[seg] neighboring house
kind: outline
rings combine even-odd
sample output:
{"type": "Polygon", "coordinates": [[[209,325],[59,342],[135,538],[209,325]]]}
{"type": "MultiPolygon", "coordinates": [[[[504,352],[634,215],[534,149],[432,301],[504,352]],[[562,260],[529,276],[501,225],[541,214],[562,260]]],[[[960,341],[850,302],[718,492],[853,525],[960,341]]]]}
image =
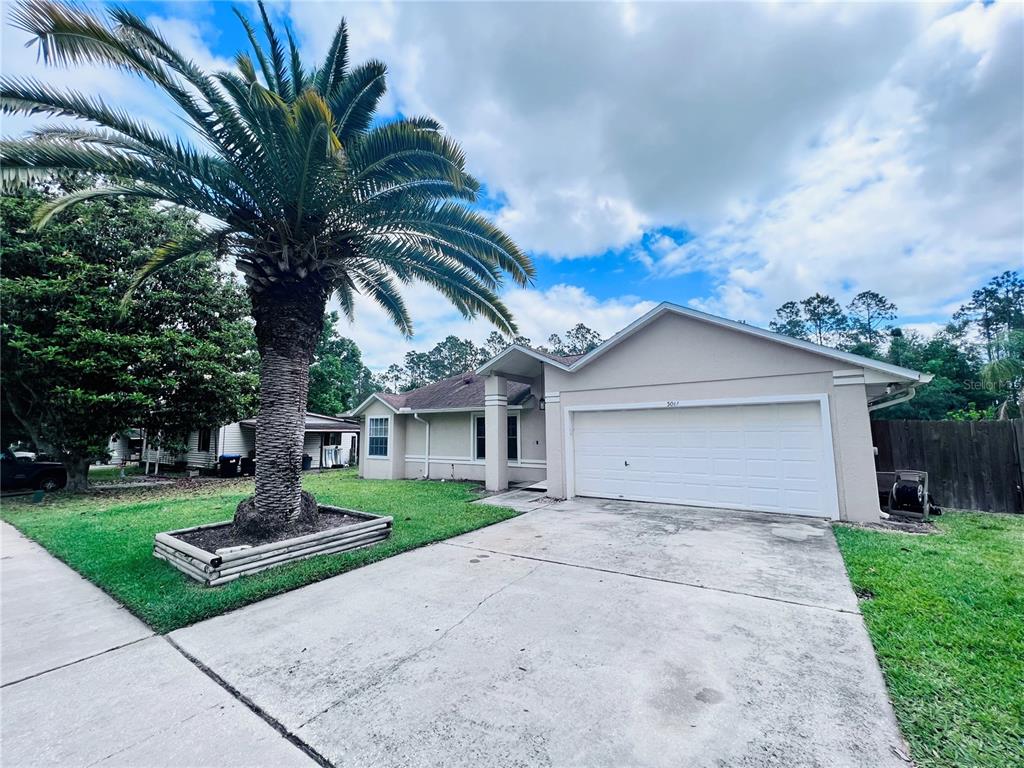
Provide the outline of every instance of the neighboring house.
{"type": "Polygon", "coordinates": [[[143,443],[142,430],[133,428],[112,436],[108,442],[108,452],[110,456],[110,463],[114,465],[121,465],[139,461],[141,456],[143,443]]]}
{"type": "MultiPolygon", "coordinates": [[[[246,457],[255,451],[256,419],[247,419],[235,423],[193,431],[188,437],[186,453],[169,456],[166,451],[160,452],[160,462],[166,464],[184,464],[191,468],[214,468],[220,455],[235,454],[246,457]]],[[[353,420],[306,412],[304,453],[312,457],[312,468],[339,466],[350,464],[359,457],[359,423],[353,420]]],[[[157,462],[158,450],[149,446],[142,455],[142,461],[157,462]]]]}
{"type": "Polygon", "coordinates": [[[664,302],[583,357],[563,358],[514,344],[473,372],[399,395],[377,393],[352,412],[362,420],[361,474],[368,478],[445,478],[483,480],[488,490],[503,490],[511,483],[540,482],[554,498],[586,496],[794,514],[855,521],[876,521],[880,515],[868,411],[905,401],[932,376],[664,302]]]}

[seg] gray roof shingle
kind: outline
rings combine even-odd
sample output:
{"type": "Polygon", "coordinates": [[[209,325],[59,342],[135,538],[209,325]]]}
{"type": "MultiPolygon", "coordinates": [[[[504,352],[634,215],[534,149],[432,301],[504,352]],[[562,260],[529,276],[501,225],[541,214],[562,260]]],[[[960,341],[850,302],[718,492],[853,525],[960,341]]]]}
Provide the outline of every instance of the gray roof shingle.
{"type": "MultiPolygon", "coordinates": [[[[305,431],[358,431],[360,427],[358,420],[327,416],[306,411],[305,420],[305,431]]],[[[256,418],[242,420],[238,423],[249,428],[256,428],[256,418]]]]}
{"type": "MultiPolygon", "coordinates": [[[[385,393],[377,393],[378,397],[396,409],[407,408],[414,410],[461,408],[484,408],[484,386],[485,378],[471,372],[467,372],[401,394],[385,393]]],[[[519,405],[528,398],[530,390],[528,385],[518,382],[509,381],[507,385],[508,405],[519,405]]]]}

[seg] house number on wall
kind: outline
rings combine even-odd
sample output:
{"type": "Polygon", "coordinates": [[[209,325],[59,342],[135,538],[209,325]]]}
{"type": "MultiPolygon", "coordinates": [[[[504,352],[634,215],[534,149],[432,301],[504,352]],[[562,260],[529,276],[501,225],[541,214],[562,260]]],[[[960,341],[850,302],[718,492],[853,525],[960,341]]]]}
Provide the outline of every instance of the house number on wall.
{"type": "Polygon", "coordinates": [[[675,408],[680,407],[682,401],[674,400],[670,400],[666,402],[666,407],[671,408],[675,408]]]}

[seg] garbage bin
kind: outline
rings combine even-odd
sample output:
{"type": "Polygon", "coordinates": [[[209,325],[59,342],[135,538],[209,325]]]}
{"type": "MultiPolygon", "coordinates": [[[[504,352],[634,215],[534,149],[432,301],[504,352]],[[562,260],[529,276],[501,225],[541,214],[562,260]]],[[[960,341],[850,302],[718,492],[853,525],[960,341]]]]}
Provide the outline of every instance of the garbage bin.
{"type": "Polygon", "coordinates": [[[308,454],[304,454],[302,460],[302,471],[309,471],[312,467],[312,456],[308,454]]]}
{"type": "Polygon", "coordinates": [[[247,457],[241,459],[241,474],[244,476],[251,476],[255,474],[255,462],[254,458],[247,457]]]}
{"type": "Polygon", "coordinates": [[[219,458],[219,476],[223,478],[234,477],[238,477],[239,466],[241,454],[222,454],[219,458]]]}

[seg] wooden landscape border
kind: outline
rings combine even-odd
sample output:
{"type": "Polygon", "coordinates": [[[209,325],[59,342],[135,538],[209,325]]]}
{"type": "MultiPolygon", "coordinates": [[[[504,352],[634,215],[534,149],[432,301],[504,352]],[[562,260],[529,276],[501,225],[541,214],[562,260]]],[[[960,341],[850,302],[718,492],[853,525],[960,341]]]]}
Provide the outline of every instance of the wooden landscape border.
{"type": "Polygon", "coordinates": [[[346,514],[364,521],[219,555],[194,546],[180,539],[179,535],[200,530],[230,526],[232,520],[159,533],[155,536],[153,553],[154,557],[164,560],[183,573],[207,586],[215,586],[227,583],[243,576],[299,560],[324,554],[333,554],[374,544],[390,537],[394,518],[334,506],[320,505],[320,511],[346,514]]]}

